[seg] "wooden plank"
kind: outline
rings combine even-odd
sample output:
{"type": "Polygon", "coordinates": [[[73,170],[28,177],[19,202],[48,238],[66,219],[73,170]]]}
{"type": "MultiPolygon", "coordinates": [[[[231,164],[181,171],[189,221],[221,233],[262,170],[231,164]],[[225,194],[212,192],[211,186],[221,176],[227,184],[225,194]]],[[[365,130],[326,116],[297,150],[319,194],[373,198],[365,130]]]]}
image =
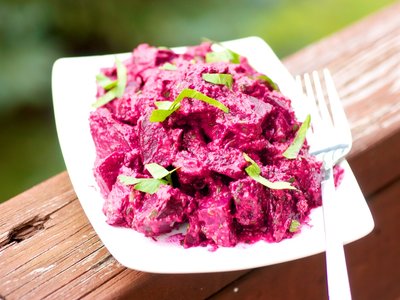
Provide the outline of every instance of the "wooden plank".
{"type": "MultiPolygon", "coordinates": [[[[365,238],[350,244],[345,247],[353,299],[373,300],[380,299],[400,299],[400,241],[398,231],[400,224],[400,207],[399,203],[400,195],[400,179],[384,190],[370,199],[369,204],[374,216],[376,226],[373,232],[365,238]]],[[[324,253],[312,257],[277,265],[256,269],[230,284],[210,299],[228,299],[232,300],[237,299],[303,299],[316,300],[327,299],[324,253]]]]}
{"type": "Polygon", "coordinates": [[[210,273],[200,274],[175,274],[171,275],[161,274],[153,274],[151,280],[145,277],[138,278],[133,275],[131,271],[127,270],[123,272],[126,277],[119,276],[109,282],[100,288],[87,295],[87,299],[97,299],[102,298],[104,294],[110,295],[111,299],[123,299],[127,298],[132,299],[180,299],[184,300],[189,299],[204,299],[220,290],[220,289],[249,271],[242,271],[218,273],[208,274],[210,273]],[[133,284],[126,284],[130,282],[133,284]]]}

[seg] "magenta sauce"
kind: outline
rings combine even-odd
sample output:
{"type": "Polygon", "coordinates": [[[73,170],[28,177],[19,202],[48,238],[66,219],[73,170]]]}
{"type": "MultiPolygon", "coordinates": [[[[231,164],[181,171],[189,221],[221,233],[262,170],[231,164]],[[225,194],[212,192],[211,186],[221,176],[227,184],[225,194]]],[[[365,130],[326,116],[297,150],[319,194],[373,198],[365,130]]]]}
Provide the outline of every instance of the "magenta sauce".
{"type": "MultiPolygon", "coordinates": [[[[295,118],[290,100],[257,77],[261,75],[254,70],[242,56],[239,64],[223,62],[205,63],[205,54],[211,51],[209,42],[188,49],[185,53],[179,55],[168,49],[158,49],[144,44],[135,48],[130,58],[123,62],[128,69],[128,82],[123,96],[91,112],[90,125],[97,155],[94,170],[95,179],[105,200],[103,210],[110,225],[129,227],[153,239],[182,225],[185,229],[179,240],[184,247],[202,246],[231,247],[239,243],[253,243],[260,240],[275,242],[292,237],[297,231],[289,229],[294,220],[303,225],[307,220],[311,209],[321,205],[321,163],[308,153],[308,147],[305,143],[296,159],[287,159],[281,155],[291,143],[300,124],[295,118]],[[119,174],[141,178],[151,177],[143,165],[154,162],[168,169],[179,168],[172,175],[173,185],[162,185],[154,195],[135,190],[132,186],[122,184],[118,179],[119,174]],[[162,122],[150,122],[149,117],[155,107],[154,101],[173,101],[184,88],[194,89],[221,102],[231,110],[227,113],[202,101],[187,98],[182,101],[181,107],[162,122]],[[242,156],[246,152],[261,168],[261,175],[271,181],[289,181],[297,190],[274,190],[261,185],[248,176],[244,169],[250,164],[242,156]],[[201,78],[203,73],[231,74],[233,78],[233,87],[207,82],[201,78]],[[159,68],[168,62],[176,66],[176,71],[159,68]]],[[[107,77],[116,78],[115,67],[101,70],[107,77]]],[[[98,97],[106,92],[99,86],[98,97]]]]}

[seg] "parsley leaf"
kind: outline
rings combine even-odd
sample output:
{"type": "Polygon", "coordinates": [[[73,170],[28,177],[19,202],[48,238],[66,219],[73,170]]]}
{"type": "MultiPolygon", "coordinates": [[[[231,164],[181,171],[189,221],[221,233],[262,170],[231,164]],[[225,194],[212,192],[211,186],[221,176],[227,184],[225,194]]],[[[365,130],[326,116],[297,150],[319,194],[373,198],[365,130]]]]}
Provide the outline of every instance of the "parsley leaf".
{"type": "Polygon", "coordinates": [[[219,85],[224,85],[228,87],[230,89],[232,88],[233,80],[233,78],[231,74],[222,74],[208,73],[204,73],[203,75],[202,73],[202,78],[207,82],[219,85]]]}
{"type": "Polygon", "coordinates": [[[125,66],[120,60],[116,58],[116,62],[117,74],[118,82],[116,88],[116,96],[118,97],[122,97],[124,93],[127,82],[127,70],[125,66]]]}
{"type": "Polygon", "coordinates": [[[110,90],[111,89],[117,85],[117,80],[113,80],[109,78],[102,73],[100,73],[96,75],[96,82],[102,87],[106,90],[110,90]]]}
{"type": "Polygon", "coordinates": [[[163,180],[151,179],[147,179],[149,180],[143,180],[138,183],[134,186],[134,189],[150,194],[153,194],[157,192],[160,187],[161,184],[165,184],[167,183],[163,180]]]}
{"type": "Polygon", "coordinates": [[[294,219],[292,219],[290,226],[289,231],[293,233],[298,231],[300,226],[300,222],[294,219]]]}
{"type": "Polygon", "coordinates": [[[256,79],[266,82],[273,90],[280,91],[280,90],[277,84],[269,77],[265,75],[261,75],[256,77],[258,78],[256,79]]]}
{"type": "Polygon", "coordinates": [[[166,62],[168,63],[166,63],[160,67],[159,68],[159,69],[164,70],[174,71],[177,70],[177,66],[173,64],[166,62]]]}
{"type": "Polygon", "coordinates": [[[246,153],[242,153],[246,161],[251,163],[251,165],[245,168],[246,173],[254,180],[259,183],[267,187],[267,188],[280,190],[283,189],[290,189],[295,190],[296,188],[292,186],[289,182],[285,182],[281,181],[272,182],[265,178],[260,175],[261,174],[261,170],[260,168],[254,160],[249,157],[246,153]]]}
{"type": "Polygon", "coordinates": [[[91,105],[96,108],[103,106],[112,100],[123,96],[127,82],[127,70],[124,64],[120,60],[116,58],[115,62],[117,70],[117,80],[113,81],[107,77],[102,74],[96,75],[96,79],[99,85],[103,87],[105,90],[109,90],[105,94],[98,98],[96,102],[91,105]]]}
{"type": "Polygon", "coordinates": [[[152,122],[162,122],[175,111],[178,110],[181,104],[180,104],[184,98],[191,98],[199,100],[207,103],[220,109],[228,114],[229,110],[225,105],[218,101],[196,90],[187,88],[183,89],[173,102],[165,101],[159,101],[155,102],[157,109],[153,110],[149,120],[152,122]]]}
{"type": "Polygon", "coordinates": [[[146,164],[145,167],[154,179],[161,179],[166,176],[173,172],[174,171],[169,171],[160,165],[156,163],[149,163],[151,164],[146,164]]]}
{"type": "Polygon", "coordinates": [[[235,64],[239,64],[240,62],[240,55],[237,53],[232,51],[232,50],[226,48],[222,51],[214,52],[208,52],[206,55],[205,59],[206,63],[221,62],[230,62],[235,64]]]}
{"type": "Polygon", "coordinates": [[[172,185],[171,177],[169,176],[178,169],[176,168],[170,171],[161,166],[156,163],[145,164],[145,167],[149,172],[153,178],[136,178],[129,176],[123,175],[119,175],[118,178],[123,185],[134,185],[134,189],[150,194],[153,194],[157,192],[159,188],[162,184],[167,184],[172,185]]]}
{"type": "Polygon", "coordinates": [[[224,49],[223,50],[217,52],[215,51],[207,53],[205,59],[206,63],[221,62],[230,62],[235,64],[239,64],[240,62],[240,55],[237,53],[227,48],[227,47],[220,43],[207,38],[204,39],[204,40],[217,45],[224,49]]]}
{"type": "Polygon", "coordinates": [[[284,151],[283,156],[289,159],[294,159],[296,158],[304,143],[307,131],[310,126],[311,118],[310,114],[309,116],[308,114],[306,118],[298,130],[294,139],[291,145],[284,151]]]}

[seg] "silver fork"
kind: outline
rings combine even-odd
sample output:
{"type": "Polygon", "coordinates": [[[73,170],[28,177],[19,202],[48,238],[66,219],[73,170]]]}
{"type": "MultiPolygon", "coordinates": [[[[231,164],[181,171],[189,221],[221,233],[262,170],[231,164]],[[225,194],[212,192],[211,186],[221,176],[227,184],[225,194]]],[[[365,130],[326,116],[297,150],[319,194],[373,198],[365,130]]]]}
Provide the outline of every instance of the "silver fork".
{"type": "Polygon", "coordinates": [[[324,174],[324,178],[321,184],[323,214],[324,218],[326,253],[326,267],[329,299],[334,300],[340,300],[351,299],[351,294],[343,245],[343,241],[337,228],[340,217],[335,197],[335,191],[333,175],[333,167],[337,163],[350,151],[352,143],[352,139],[349,125],[331,76],[329,70],[323,69],[323,80],[320,80],[318,72],[314,71],[311,77],[308,73],[303,75],[303,79],[298,75],[295,80],[302,91],[305,86],[305,93],[309,102],[311,117],[311,132],[308,137],[310,144],[310,152],[323,161],[324,174]],[[328,99],[330,111],[326,103],[323,85],[324,86],[328,99]]]}

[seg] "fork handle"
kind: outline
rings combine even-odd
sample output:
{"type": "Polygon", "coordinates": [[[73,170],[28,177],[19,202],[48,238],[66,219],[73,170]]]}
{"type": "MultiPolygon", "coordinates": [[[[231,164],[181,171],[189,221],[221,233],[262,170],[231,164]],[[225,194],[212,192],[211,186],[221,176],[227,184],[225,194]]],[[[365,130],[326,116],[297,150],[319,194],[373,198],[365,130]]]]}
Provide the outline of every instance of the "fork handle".
{"type": "Polygon", "coordinates": [[[341,232],[338,228],[338,224],[340,221],[340,215],[338,209],[338,205],[335,200],[336,199],[335,194],[336,194],[333,175],[333,168],[328,168],[325,172],[325,179],[321,184],[325,232],[326,252],[327,281],[328,285],[328,294],[330,300],[344,300],[351,299],[351,294],[343,244],[341,236],[341,232]]]}

